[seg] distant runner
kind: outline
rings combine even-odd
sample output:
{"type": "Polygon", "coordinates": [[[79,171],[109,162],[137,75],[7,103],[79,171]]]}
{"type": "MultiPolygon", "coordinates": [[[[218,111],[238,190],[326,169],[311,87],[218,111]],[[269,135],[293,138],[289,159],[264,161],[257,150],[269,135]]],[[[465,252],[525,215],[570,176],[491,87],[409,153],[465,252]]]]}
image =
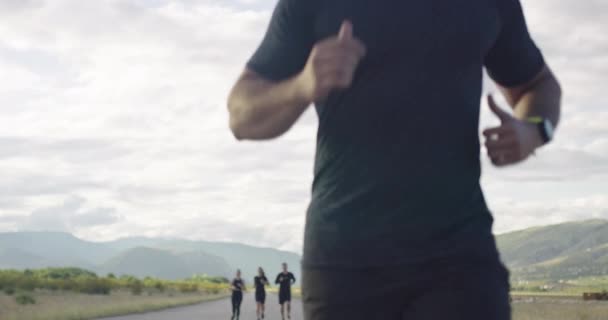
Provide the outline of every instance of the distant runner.
{"type": "Polygon", "coordinates": [[[240,308],[243,298],[243,291],[245,290],[245,286],[244,282],[241,278],[241,271],[237,270],[236,274],[236,278],[232,281],[231,285],[232,295],[232,315],[231,320],[238,320],[240,315],[240,308]]]}
{"type": "Polygon", "coordinates": [[[284,310],[286,304],[287,312],[287,318],[291,319],[290,315],[291,307],[290,309],[291,295],[291,285],[295,283],[296,281],[295,277],[292,273],[288,271],[287,262],[282,264],[283,271],[277,275],[275,282],[277,284],[279,284],[279,303],[281,306],[281,313],[282,319],[285,319],[285,314],[284,310]]]}
{"type": "Polygon", "coordinates": [[[257,306],[256,309],[256,315],[257,319],[264,319],[265,306],[266,294],[265,290],[265,286],[269,284],[268,280],[265,275],[264,271],[260,266],[258,269],[258,276],[254,276],[255,292],[255,297],[257,306]]]}

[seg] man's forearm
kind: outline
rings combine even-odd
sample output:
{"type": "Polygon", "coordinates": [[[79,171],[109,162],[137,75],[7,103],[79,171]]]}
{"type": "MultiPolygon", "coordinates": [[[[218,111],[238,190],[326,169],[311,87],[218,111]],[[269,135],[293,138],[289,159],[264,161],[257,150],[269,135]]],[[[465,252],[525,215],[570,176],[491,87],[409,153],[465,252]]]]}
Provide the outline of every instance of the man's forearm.
{"type": "Polygon", "coordinates": [[[275,138],[288,130],[306,109],[310,103],[301,96],[297,76],[280,82],[269,82],[251,74],[245,76],[237,83],[230,96],[228,104],[230,115],[230,126],[236,138],[241,139],[258,140],[275,138]]]}
{"type": "Polygon", "coordinates": [[[547,70],[547,72],[543,74],[528,88],[524,89],[518,97],[513,101],[514,115],[519,119],[524,120],[531,117],[540,117],[548,119],[552,122],[553,126],[557,127],[560,119],[561,103],[561,89],[556,79],[551,72],[547,70]]]}

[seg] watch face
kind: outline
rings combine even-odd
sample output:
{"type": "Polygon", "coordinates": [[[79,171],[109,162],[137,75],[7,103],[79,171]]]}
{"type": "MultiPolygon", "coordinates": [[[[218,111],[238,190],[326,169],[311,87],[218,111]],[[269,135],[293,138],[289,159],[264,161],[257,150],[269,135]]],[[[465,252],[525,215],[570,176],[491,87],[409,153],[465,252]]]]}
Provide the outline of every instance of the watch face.
{"type": "Polygon", "coordinates": [[[544,129],[548,141],[552,140],[553,136],[553,131],[554,133],[552,122],[547,119],[545,119],[544,124],[544,129]]]}

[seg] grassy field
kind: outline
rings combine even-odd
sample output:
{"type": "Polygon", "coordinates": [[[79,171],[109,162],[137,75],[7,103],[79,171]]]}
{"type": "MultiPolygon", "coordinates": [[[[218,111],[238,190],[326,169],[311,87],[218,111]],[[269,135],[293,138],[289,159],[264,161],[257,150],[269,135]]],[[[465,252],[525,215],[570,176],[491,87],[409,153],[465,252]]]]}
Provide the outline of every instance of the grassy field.
{"type": "Polygon", "coordinates": [[[47,268],[32,270],[0,270],[0,320],[77,320],[144,312],[197,303],[207,300],[228,296],[228,280],[224,278],[212,277],[205,275],[197,275],[181,280],[165,280],[148,277],[141,279],[127,275],[116,276],[112,274],[101,276],[87,270],[76,268],[47,268]]]}
{"type": "Polygon", "coordinates": [[[608,320],[608,301],[583,301],[582,296],[583,292],[601,292],[608,289],[608,277],[604,276],[584,277],[574,279],[555,280],[549,281],[525,281],[511,280],[513,290],[511,294],[513,298],[513,320],[608,320]]]}
{"type": "MultiPolygon", "coordinates": [[[[114,292],[109,295],[93,295],[64,292],[37,291],[29,294],[37,301],[32,305],[20,305],[15,302],[15,295],[8,296],[0,293],[0,319],[5,320],[70,320],[91,319],[108,316],[157,310],[166,308],[198,303],[204,301],[225,297],[226,294],[182,293],[161,293],[134,295],[127,291],[114,292]]],[[[584,301],[578,296],[538,295],[534,293],[518,293],[513,295],[513,320],[608,320],[608,301],[584,301]]],[[[294,295],[299,295],[299,289],[294,295]]]]}
{"type": "Polygon", "coordinates": [[[197,293],[161,293],[134,295],[127,291],[117,291],[107,295],[92,295],[69,292],[36,291],[27,293],[35,299],[36,304],[21,305],[16,303],[14,295],[8,296],[0,292],[0,319],[5,320],[82,320],[110,316],[144,312],[197,303],[214,299],[225,297],[226,293],[215,294],[197,293]]]}
{"type": "Polygon", "coordinates": [[[583,301],[580,296],[564,296],[538,295],[526,294],[524,295],[518,294],[513,296],[512,308],[513,310],[513,320],[608,320],[608,301],[583,301]]]}

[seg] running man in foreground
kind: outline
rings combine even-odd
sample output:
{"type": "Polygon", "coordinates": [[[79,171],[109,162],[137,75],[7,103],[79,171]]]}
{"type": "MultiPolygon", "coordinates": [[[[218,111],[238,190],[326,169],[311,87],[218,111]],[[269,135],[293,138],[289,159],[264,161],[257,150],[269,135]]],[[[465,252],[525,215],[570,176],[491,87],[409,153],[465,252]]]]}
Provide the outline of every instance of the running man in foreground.
{"type": "Polygon", "coordinates": [[[291,317],[291,285],[295,283],[296,281],[295,277],[292,273],[288,271],[287,263],[282,263],[282,267],[283,271],[276,276],[275,284],[279,284],[279,303],[281,306],[281,313],[282,319],[285,319],[285,306],[287,310],[287,318],[290,319],[291,317]]]}
{"type": "Polygon", "coordinates": [[[231,300],[232,304],[232,315],[231,320],[238,320],[240,316],[240,309],[243,298],[243,291],[245,290],[245,286],[244,282],[241,277],[241,271],[237,269],[236,275],[231,284],[232,296],[231,300]]]}
{"type": "Polygon", "coordinates": [[[275,138],[288,131],[313,102],[319,119],[312,198],[308,209],[304,240],[302,286],[305,320],[345,319],[425,319],[510,320],[508,271],[501,262],[492,232],[493,219],[480,186],[480,157],[479,120],[483,67],[498,86],[514,112],[507,112],[488,97],[489,107],[502,124],[484,131],[485,147],[492,163],[501,167],[522,162],[551,140],[560,115],[561,88],[529,34],[519,0],[481,0],[459,1],[279,0],[265,37],[229,96],[230,127],[237,140],[261,140],[275,138]]]}
{"type": "Polygon", "coordinates": [[[265,286],[269,284],[268,280],[265,275],[264,271],[260,266],[258,269],[258,276],[254,277],[255,292],[256,308],[256,315],[257,319],[264,319],[266,294],[265,286]]]}

